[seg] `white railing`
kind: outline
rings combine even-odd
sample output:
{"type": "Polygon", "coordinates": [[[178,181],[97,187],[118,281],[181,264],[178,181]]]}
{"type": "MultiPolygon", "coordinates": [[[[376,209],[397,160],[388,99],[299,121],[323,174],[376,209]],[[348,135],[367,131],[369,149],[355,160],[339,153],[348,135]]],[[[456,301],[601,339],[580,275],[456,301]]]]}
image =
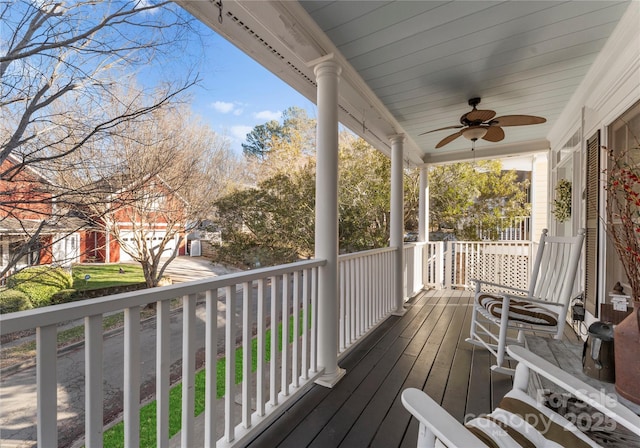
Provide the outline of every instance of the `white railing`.
{"type": "Polygon", "coordinates": [[[482,240],[489,240],[497,238],[500,241],[527,241],[531,239],[531,216],[519,216],[521,217],[507,218],[501,218],[498,226],[494,229],[483,229],[479,227],[476,229],[478,237],[482,240]]]}
{"type": "Polygon", "coordinates": [[[472,242],[452,241],[445,242],[430,242],[425,245],[423,255],[425,261],[423,275],[427,286],[446,289],[455,288],[473,289],[474,285],[471,279],[477,279],[525,289],[528,287],[532,256],[532,243],[527,241],[472,242]]]}
{"type": "MultiPolygon", "coordinates": [[[[181,297],[182,319],[182,345],[177,358],[182,360],[182,430],[176,437],[184,448],[193,446],[195,440],[204,440],[204,445],[221,447],[241,445],[286,409],[296,395],[306,390],[321,373],[317,365],[317,293],[318,269],[326,262],[318,259],[291,264],[135,292],[0,316],[1,335],[35,328],[37,333],[37,390],[34,396],[37,407],[38,446],[57,439],[58,388],[62,379],[56,377],[57,351],[56,337],[58,325],[74,319],[85,325],[85,443],[87,447],[102,447],[103,429],[103,370],[106,366],[102,322],[105,315],[124,311],[124,386],[123,415],[126,446],[139,446],[141,369],[141,310],[148,305],[155,304],[155,365],[157,418],[156,422],[157,446],[167,447],[169,442],[169,414],[170,366],[176,354],[169,358],[171,301],[181,297]],[[196,353],[202,346],[205,350],[205,412],[194,418],[196,353]],[[221,399],[216,398],[217,370],[218,340],[224,340],[225,369],[224,374],[225,396],[221,399]],[[235,365],[238,346],[242,348],[242,383],[236,384],[235,365]],[[205,330],[197,334],[195,329],[198,319],[204,320],[205,330]],[[270,343],[270,362],[265,361],[266,338],[270,343]],[[289,344],[281,344],[280,335],[288,335],[289,344]],[[252,346],[257,343],[256,359],[252,360],[252,346]],[[204,434],[195,434],[196,428],[204,428],[204,434]]],[[[343,356],[395,310],[393,269],[395,247],[339,256],[339,356],[343,356]]],[[[408,286],[412,293],[421,282],[421,244],[406,249],[408,286]]]]}
{"type": "MultiPolygon", "coordinates": [[[[169,409],[170,367],[174,359],[182,359],[182,431],[177,437],[183,447],[192,447],[196,439],[204,441],[204,446],[224,447],[242,445],[282,413],[322,372],[317,365],[317,296],[318,270],[325,264],[325,260],[310,260],[291,264],[66,304],[0,316],[0,335],[26,330],[36,329],[36,387],[31,401],[37,417],[37,446],[47,446],[58,439],[58,390],[64,387],[57,375],[57,333],[59,324],[75,320],[84,325],[84,417],[80,413],[75,419],[84,423],[85,446],[102,447],[104,410],[103,378],[108,341],[103,334],[103,316],[124,311],[124,372],[123,415],[126,446],[139,446],[140,389],[143,365],[151,365],[151,376],[156,378],[156,420],[157,446],[167,447],[169,443],[169,409]],[[196,351],[205,349],[205,411],[198,418],[204,423],[196,425],[194,413],[196,365],[196,351]],[[170,353],[170,305],[177,297],[181,302],[181,348],[170,353]],[[143,327],[155,329],[148,344],[156,345],[154,361],[141,362],[141,333],[143,327]],[[218,400],[216,393],[218,351],[220,345],[225,346],[224,397],[218,400]],[[141,323],[142,308],[155,305],[154,326],[141,323]],[[237,348],[242,348],[242,382],[236,385],[235,364],[237,348]],[[257,343],[256,360],[251,359],[254,339],[257,343]],[[196,325],[204,320],[205,330],[196,333],[196,325]],[[269,363],[266,358],[267,337],[270,344],[269,363]],[[196,427],[203,428],[204,434],[196,434],[196,427]],[[289,342],[280,344],[280,336],[289,342]]],[[[424,286],[471,288],[471,277],[523,287],[528,283],[530,243],[449,242],[411,244],[404,247],[404,293],[406,299],[424,286]]],[[[339,356],[343,356],[395,310],[394,247],[339,256],[339,356]]]]}
{"type": "Polygon", "coordinates": [[[430,242],[424,243],[423,252],[423,277],[424,285],[428,287],[440,289],[444,287],[444,242],[441,241],[437,242],[430,242]]]}
{"type": "Polygon", "coordinates": [[[423,266],[425,262],[424,252],[426,243],[422,242],[417,243],[405,244],[404,249],[404,284],[405,298],[411,298],[425,286],[424,274],[425,270],[423,266]]]}
{"type": "Polygon", "coordinates": [[[339,282],[340,292],[339,315],[339,349],[340,355],[345,355],[353,345],[388,316],[395,309],[394,290],[394,279],[392,278],[395,248],[384,248],[350,254],[340,255],[339,260],[339,282]]]}
{"type": "Polygon", "coordinates": [[[317,367],[317,273],[324,260],[310,260],[302,262],[163,287],[127,293],[0,316],[0,334],[4,335],[18,331],[36,329],[36,388],[32,406],[37,409],[37,446],[53,446],[58,439],[58,429],[57,326],[74,319],[84,323],[85,343],[85,399],[84,432],[86,447],[101,447],[103,443],[103,370],[112,367],[104,363],[105,343],[102,325],[104,315],[124,310],[124,372],[123,415],[126,446],[139,446],[141,366],[141,309],[155,303],[156,355],[155,369],[157,418],[156,422],[157,446],[165,447],[169,445],[170,333],[170,301],[182,297],[182,430],[179,436],[183,447],[194,446],[195,432],[194,402],[195,398],[196,350],[204,345],[206,373],[205,398],[204,428],[205,446],[231,446],[240,444],[286,409],[288,403],[320,374],[317,367]],[[216,398],[218,338],[224,338],[226,359],[224,376],[225,394],[222,403],[216,398]],[[206,309],[204,341],[196,335],[196,307],[203,305],[206,309]],[[235,384],[235,359],[238,346],[242,348],[242,384],[235,384]],[[252,372],[252,339],[257,339],[256,372],[252,372]],[[283,339],[289,338],[290,342],[281,344],[276,330],[278,322],[282,327],[283,339]],[[265,362],[266,337],[270,337],[270,363],[265,362]],[[224,315],[218,316],[218,300],[224,301],[224,315]],[[225,322],[223,332],[218,327],[219,318],[225,322]],[[236,404],[236,390],[241,396],[240,404],[236,404]]]}

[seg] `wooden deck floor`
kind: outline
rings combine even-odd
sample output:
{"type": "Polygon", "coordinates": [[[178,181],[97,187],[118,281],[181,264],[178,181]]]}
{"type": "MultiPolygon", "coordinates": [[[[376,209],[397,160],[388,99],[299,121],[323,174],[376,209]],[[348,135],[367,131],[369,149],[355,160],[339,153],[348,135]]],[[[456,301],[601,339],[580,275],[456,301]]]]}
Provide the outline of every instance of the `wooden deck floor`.
{"type": "Polygon", "coordinates": [[[386,447],[416,447],[418,424],[401,405],[400,394],[406,387],[416,387],[424,390],[460,421],[464,421],[466,415],[489,412],[512,386],[511,376],[495,373],[490,370],[491,359],[487,351],[464,342],[468,336],[471,316],[471,293],[464,291],[430,291],[422,292],[406,304],[407,312],[403,317],[390,317],[339,363],[348,373],[332,390],[316,385],[273,424],[252,442],[251,447],[386,447]]]}

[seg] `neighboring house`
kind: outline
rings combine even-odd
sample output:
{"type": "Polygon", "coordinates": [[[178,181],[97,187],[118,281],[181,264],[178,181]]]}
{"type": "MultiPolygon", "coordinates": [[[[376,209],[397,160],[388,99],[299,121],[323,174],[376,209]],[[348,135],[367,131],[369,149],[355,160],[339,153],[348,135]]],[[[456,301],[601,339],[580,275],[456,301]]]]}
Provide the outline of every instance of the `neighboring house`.
{"type": "Polygon", "coordinates": [[[82,221],[72,217],[57,216],[55,205],[45,177],[30,167],[21,167],[18,159],[11,156],[0,165],[0,172],[5,173],[0,181],[0,271],[4,271],[10,266],[9,272],[21,269],[28,266],[43,264],[58,264],[65,265],[79,260],[79,238],[78,229],[85,225],[82,221]]]}
{"type": "MultiPolygon", "coordinates": [[[[186,244],[183,237],[185,229],[178,219],[168,219],[166,214],[160,213],[162,202],[150,202],[150,212],[143,217],[132,209],[118,192],[112,194],[108,199],[121,206],[111,216],[110,220],[105,217],[92,218],[87,210],[64,211],[58,210],[45,177],[29,166],[18,170],[20,161],[10,156],[1,166],[1,171],[10,173],[9,180],[0,180],[0,272],[11,266],[9,273],[30,266],[51,264],[65,266],[79,262],[126,262],[134,260],[123,248],[124,244],[135,244],[139,228],[144,228],[146,244],[153,246],[166,239],[164,252],[168,255],[178,246],[178,255],[186,254],[186,244]],[[167,238],[167,230],[178,225],[182,227],[176,236],[167,238]]],[[[153,196],[168,201],[182,201],[181,199],[168,198],[162,193],[153,196]]],[[[151,189],[158,189],[161,183],[151,183],[151,189]]]]}
{"type": "Polygon", "coordinates": [[[112,206],[113,211],[91,219],[96,224],[81,233],[82,262],[128,262],[135,261],[132,255],[138,252],[140,247],[147,247],[156,250],[160,245],[164,245],[163,254],[168,256],[177,248],[178,255],[186,255],[186,243],[185,239],[186,227],[183,211],[186,203],[183,199],[170,193],[161,180],[149,182],[144,188],[132,190],[118,188],[108,195],[107,202],[112,206]]]}

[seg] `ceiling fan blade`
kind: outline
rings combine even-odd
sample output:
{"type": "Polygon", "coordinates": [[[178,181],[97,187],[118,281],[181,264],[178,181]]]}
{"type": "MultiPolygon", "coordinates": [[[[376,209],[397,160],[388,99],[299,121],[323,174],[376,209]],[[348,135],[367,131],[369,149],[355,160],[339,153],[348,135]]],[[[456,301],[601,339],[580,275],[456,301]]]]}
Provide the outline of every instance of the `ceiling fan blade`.
{"type": "Polygon", "coordinates": [[[462,131],[460,131],[455,133],[448,136],[439,142],[435,147],[437,149],[449,143],[457,138],[462,135],[462,131]]]}
{"type": "Polygon", "coordinates": [[[454,129],[459,129],[463,127],[462,125],[452,125],[454,126],[449,126],[433,130],[428,131],[417,135],[419,135],[419,136],[434,132],[445,130],[454,129]]]}
{"type": "Polygon", "coordinates": [[[492,142],[497,142],[502,140],[505,138],[505,134],[503,130],[499,127],[494,125],[490,125],[487,129],[487,133],[485,135],[482,139],[492,142]]]}
{"type": "Polygon", "coordinates": [[[507,115],[492,119],[490,125],[507,126],[514,126],[529,125],[545,123],[546,119],[542,117],[533,116],[527,115],[507,115]]]}
{"type": "Polygon", "coordinates": [[[475,109],[463,115],[462,119],[465,119],[471,122],[484,122],[492,119],[496,114],[496,112],[491,110],[477,110],[475,109]]]}

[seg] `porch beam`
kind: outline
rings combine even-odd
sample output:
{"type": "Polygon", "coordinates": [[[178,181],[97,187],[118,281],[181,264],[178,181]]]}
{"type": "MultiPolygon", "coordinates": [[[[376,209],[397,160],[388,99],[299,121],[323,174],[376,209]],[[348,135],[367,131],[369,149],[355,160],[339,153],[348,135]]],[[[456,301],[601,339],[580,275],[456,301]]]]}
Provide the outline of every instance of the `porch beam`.
{"type": "Polygon", "coordinates": [[[404,212],[403,197],[404,193],[403,188],[403,148],[406,137],[402,134],[398,134],[390,137],[391,145],[391,183],[390,226],[390,246],[396,249],[394,261],[393,278],[394,276],[394,290],[395,308],[394,315],[402,315],[406,312],[403,306],[405,297],[404,276],[404,264],[403,260],[404,256],[404,212]]]}
{"type": "Polygon", "coordinates": [[[346,373],[337,366],[338,350],[339,295],[338,280],[338,174],[338,97],[341,68],[332,55],[327,55],[311,63],[313,66],[317,84],[317,105],[318,111],[317,128],[315,246],[315,257],[326,260],[326,264],[319,269],[318,294],[318,360],[319,368],[324,369],[323,375],[319,377],[316,383],[326,387],[333,387],[346,373]]]}

